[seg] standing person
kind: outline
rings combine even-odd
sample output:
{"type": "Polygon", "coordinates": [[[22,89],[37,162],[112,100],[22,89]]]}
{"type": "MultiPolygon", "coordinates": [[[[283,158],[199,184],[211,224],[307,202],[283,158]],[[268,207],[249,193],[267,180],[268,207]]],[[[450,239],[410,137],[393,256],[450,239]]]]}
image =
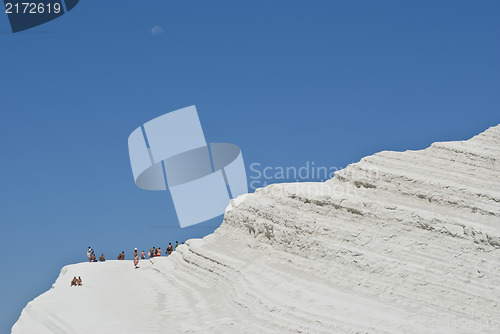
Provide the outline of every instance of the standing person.
{"type": "Polygon", "coordinates": [[[94,252],[90,246],[89,245],[87,252],[87,256],[89,260],[90,263],[91,261],[91,257],[93,253],[94,252]]]}
{"type": "Polygon", "coordinates": [[[143,261],[146,257],[144,249],[141,253],[141,259],[143,259],[143,261]]]}
{"type": "Polygon", "coordinates": [[[138,267],[139,259],[139,258],[137,254],[135,254],[134,257],[134,263],[135,269],[140,268],[138,267]]]}
{"type": "Polygon", "coordinates": [[[134,259],[135,257],[136,256],[138,255],[138,251],[137,248],[135,248],[133,254],[134,259]]]}
{"type": "Polygon", "coordinates": [[[152,249],[152,257],[155,257],[156,255],[156,249],[154,246],[152,249]]]}
{"type": "Polygon", "coordinates": [[[176,250],[179,244],[178,245],[178,241],[176,241],[175,244],[174,250],[176,250]]]}
{"type": "Polygon", "coordinates": [[[167,247],[167,254],[170,255],[172,253],[173,249],[172,245],[171,244],[170,242],[169,245],[167,247]]]}

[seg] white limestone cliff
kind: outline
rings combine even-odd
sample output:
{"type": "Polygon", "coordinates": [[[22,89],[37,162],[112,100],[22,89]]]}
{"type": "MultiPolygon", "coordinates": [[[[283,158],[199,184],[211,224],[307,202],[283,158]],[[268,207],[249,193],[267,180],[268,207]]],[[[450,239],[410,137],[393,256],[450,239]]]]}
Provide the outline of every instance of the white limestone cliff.
{"type": "Polygon", "coordinates": [[[110,261],[103,263],[84,263],[65,267],[52,289],[28,304],[11,333],[374,333],[500,333],[500,126],[495,126],[467,141],[436,143],[423,151],[383,152],[367,157],[337,173],[333,179],[323,183],[275,184],[233,200],[226,211],[223,223],[213,234],[201,239],[190,240],[170,256],[142,262],[137,271],[129,261],[110,261]],[[85,279],[82,287],[70,287],[69,282],[75,274],[85,279]]]}

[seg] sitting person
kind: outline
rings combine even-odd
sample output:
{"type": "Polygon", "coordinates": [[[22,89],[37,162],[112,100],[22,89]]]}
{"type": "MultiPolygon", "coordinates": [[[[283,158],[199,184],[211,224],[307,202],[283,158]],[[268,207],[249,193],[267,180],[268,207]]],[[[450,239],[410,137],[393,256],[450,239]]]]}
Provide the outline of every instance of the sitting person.
{"type": "Polygon", "coordinates": [[[80,276],[79,276],[76,282],[78,286],[82,286],[82,280],[80,276]]]}
{"type": "Polygon", "coordinates": [[[103,253],[102,253],[99,259],[99,261],[104,262],[105,261],[105,257],[104,257],[103,253]]]}
{"type": "Polygon", "coordinates": [[[125,259],[125,255],[123,250],[121,254],[119,254],[118,259],[119,260],[124,260],[125,259]]]}
{"type": "Polygon", "coordinates": [[[76,276],[72,279],[70,287],[71,286],[77,286],[77,281],[78,281],[76,277],[76,276]]]}

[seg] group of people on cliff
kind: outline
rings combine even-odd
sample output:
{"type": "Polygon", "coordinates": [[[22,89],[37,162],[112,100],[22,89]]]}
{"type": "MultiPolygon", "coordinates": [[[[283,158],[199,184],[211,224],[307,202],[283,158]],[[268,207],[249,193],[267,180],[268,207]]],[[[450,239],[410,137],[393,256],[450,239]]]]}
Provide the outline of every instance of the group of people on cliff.
{"type": "MultiPolygon", "coordinates": [[[[89,260],[89,262],[98,262],[94,251],[89,245],[87,252],[87,256],[89,260]]],[[[100,263],[105,261],[105,256],[104,258],[103,252],[99,258],[100,263]]]]}
{"type": "MultiPolygon", "coordinates": [[[[149,251],[147,255],[150,259],[154,257],[157,257],[162,255],[162,251],[160,247],[156,248],[157,247],[152,247],[149,251]]],[[[167,256],[171,254],[179,245],[178,241],[176,241],[174,247],[170,242],[168,245],[166,249],[166,252],[167,256]]],[[[141,254],[141,259],[145,259],[146,257],[146,255],[143,250],[141,254]]],[[[181,243],[184,244],[184,242],[181,243]]]]}
{"type": "MultiPolygon", "coordinates": [[[[142,259],[142,260],[146,259],[146,255],[144,249],[140,254],[140,258],[138,252],[137,248],[135,248],[133,253],[133,257],[134,261],[133,262],[136,269],[140,267],[138,266],[139,262],[139,259],[142,259]]],[[[161,256],[162,252],[161,248],[152,247],[148,253],[149,254],[147,254],[150,259],[154,257],[158,257],[161,256]]],[[[170,242],[166,249],[167,255],[167,256],[171,254],[178,246],[178,241],[176,241],[175,245],[175,249],[170,242]]],[[[119,256],[118,260],[124,260],[125,255],[123,251],[119,256]]],[[[184,242],[181,243],[184,244],[184,242]]]]}
{"type": "MultiPolygon", "coordinates": [[[[162,255],[161,247],[152,247],[146,255],[144,250],[139,254],[138,253],[137,248],[135,248],[134,253],[134,263],[137,256],[137,262],[141,259],[146,259],[146,256],[150,259],[154,257],[158,257],[162,255]]],[[[94,250],[89,246],[87,251],[87,255],[89,262],[98,262],[94,250]]],[[[170,255],[180,245],[177,240],[173,246],[170,242],[166,248],[166,256],[170,255]]],[[[125,260],[125,252],[123,251],[118,255],[117,260],[125,260]]],[[[104,262],[105,258],[102,252],[99,260],[100,262],[104,262]]],[[[184,242],[181,243],[184,244],[184,242]]]]}
{"type": "MultiPolygon", "coordinates": [[[[140,259],[145,260],[146,258],[146,254],[144,250],[139,254],[137,248],[135,248],[133,254],[133,261],[135,269],[139,268],[139,263],[140,259]]],[[[152,247],[147,254],[148,258],[158,257],[162,255],[162,251],[160,247],[152,247]]],[[[94,250],[89,246],[87,250],[87,255],[89,262],[98,262],[94,250]]],[[[166,256],[170,255],[180,245],[177,240],[173,246],[170,242],[166,248],[166,256]]],[[[76,275],[71,282],[71,286],[82,286],[82,280],[80,276],[77,279],[76,275]]],[[[123,251],[118,255],[117,260],[125,260],[125,252],[123,251]]],[[[104,262],[105,258],[102,252],[99,258],[99,262],[104,262]]],[[[184,242],[181,243],[184,244],[184,242]]]]}
{"type": "Polygon", "coordinates": [[[72,281],[71,280],[71,285],[69,286],[82,286],[82,280],[80,276],[78,276],[78,279],[75,275],[72,281]]]}

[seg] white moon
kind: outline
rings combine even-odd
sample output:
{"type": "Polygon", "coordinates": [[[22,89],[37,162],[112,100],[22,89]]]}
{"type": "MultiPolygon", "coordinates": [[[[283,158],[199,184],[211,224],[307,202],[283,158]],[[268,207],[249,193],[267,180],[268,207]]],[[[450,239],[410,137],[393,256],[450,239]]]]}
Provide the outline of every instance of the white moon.
{"type": "Polygon", "coordinates": [[[151,29],[151,34],[154,36],[162,35],[164,32],[163,28],[160,26],[156,26],[151,29]]]}

